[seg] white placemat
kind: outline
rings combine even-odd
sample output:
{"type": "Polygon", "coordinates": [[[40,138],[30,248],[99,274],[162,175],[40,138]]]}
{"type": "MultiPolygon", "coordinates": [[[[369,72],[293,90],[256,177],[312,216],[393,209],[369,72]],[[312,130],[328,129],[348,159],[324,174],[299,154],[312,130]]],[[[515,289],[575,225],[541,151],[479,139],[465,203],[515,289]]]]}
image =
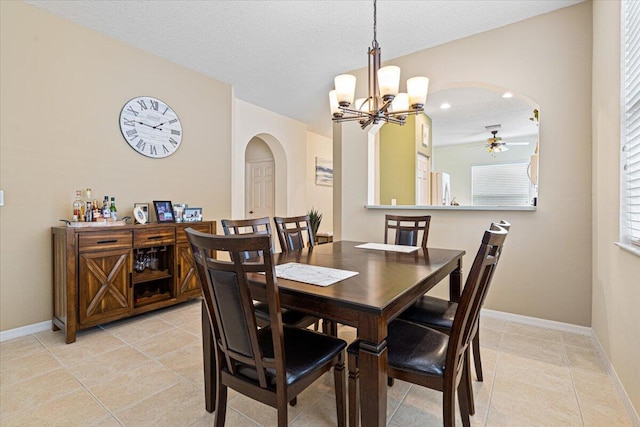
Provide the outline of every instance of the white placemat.
{"type": "Polygon", "coordinates": [[[287,263],[275,267],[277,277],[280,278],[310,284],[325,287],[359,274],[358,272],[330,268],[311,265],[298,263],[287,263]]]}
{"type": "Polygon", "coordinates": [[[378,250],[398,252],[407,253],[411,253],[419,249],[419,247],[415,246],[393,245],[389,244],[373,243],[366,243],[354,247],[358,248],[378,250]]]}

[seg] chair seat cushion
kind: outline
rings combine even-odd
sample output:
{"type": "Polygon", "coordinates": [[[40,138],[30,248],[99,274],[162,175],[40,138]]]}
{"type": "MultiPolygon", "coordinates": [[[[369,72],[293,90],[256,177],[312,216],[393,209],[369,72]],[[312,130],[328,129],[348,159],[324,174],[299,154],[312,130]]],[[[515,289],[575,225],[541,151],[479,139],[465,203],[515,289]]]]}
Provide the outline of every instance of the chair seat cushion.
{"type": "MultiPolygon", "coordinates": [[[[344,340],[328,335],[305,329],[283,325],[286,368],[286,383],[290,385],[312,372],[317,368],[328,363],[348,345],[344,340]]],[[[272,334],[270,326],[258,330],[258,339],[265,358],[274,358],[272,334]]],[[[238,372],[245,377],[257,382],[258,378],[255,368],[248,366],[238,366],[238,372]]],[[[275,369],[267,369],[267,377],[272,386],[276,385],[275,369]]]]}
{"type": "MultiPolygon", "coordinates": [[[[281,308],[282,318],[283,323],[285,324],[305,327],[318,321],[317,318],[298,311],[281,308]]],[[[255,313],[255,317],[267,323],[270,322],[270,317],[268,303],[262,302],[254,302],[255,313]]]]}
{"type": "MultiPolygon", "coordinates": [[[[387,347],[388,351],[388,365],[396,369],[419,374],[440,377],[444,375],[445,366],[448,343],[448,335],[430,328],[401,320],[395,320],[388,325],[387,347]]],[[[356,340],[348,347],[347,351],[352,354],[357,354],[359,350],[360,340],[356,340]]]]}
{"type": "Polygon", "coordinates": [[[398,318],[408,321],[431,327],[440,330],[447,331],[451,329],[458,305],[457,303],[434,297],[424,295],[402,313],[398,318]]]}

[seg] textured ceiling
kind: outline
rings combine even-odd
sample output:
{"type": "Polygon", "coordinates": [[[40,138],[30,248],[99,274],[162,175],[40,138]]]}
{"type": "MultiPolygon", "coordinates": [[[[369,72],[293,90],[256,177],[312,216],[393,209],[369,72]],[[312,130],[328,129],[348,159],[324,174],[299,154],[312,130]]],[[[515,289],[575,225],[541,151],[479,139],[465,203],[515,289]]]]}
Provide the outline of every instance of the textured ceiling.
{"type": "MultiPolygon", "coordinates": [[[[328,136],[332,133],[327,93],[333,86],[333,77],[345,71],[366,67],[366,51],[373,38],[373,3],[369,1],[287,0],[248,1],[108,0],[27,0],[26,2],[69,20],[232,85],[237,98],[308,124],[310,130],[328,136]]],[[[391,59],[578,3],[583,0],[421,0],[379,0],[378,5],[377,38],[383,48],[383,60],[391,59]]]]}

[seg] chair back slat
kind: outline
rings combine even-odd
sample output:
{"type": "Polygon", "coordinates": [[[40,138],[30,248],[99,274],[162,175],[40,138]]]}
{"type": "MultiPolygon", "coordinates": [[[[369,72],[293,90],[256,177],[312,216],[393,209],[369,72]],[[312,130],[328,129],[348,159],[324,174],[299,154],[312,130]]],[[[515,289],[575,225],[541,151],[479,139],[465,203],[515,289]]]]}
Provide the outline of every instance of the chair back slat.
{"type": "Polygon", "coordinates": [[[307,214],[303,216],[289,217],[274,217],[274,220],[281,248],[283,252],[297,251],[303,249],[307,246],[311,247],[315,246],[315,242],[312,230],[310,218],[307,214]],[[305,244],[305,237],[306,235],[306,243],[305,244]]]}
{"type": "MultiPolygon", "coordinates": [[[[272,234],[271,225],[269,217],[260,217],[262,218],[257,218],[237,220],[223,219],[220,221],[225,235],[257,235],[265,234],[270,235],[272,234]]],[[[245,251],[240,254],[246,260],[261,257],[262,253],[259,251],[245,251]]],[[[273,247],[271,249],[273,252],[273,247]]]]}
{"type": "Polygon", "coordinates": [[[393,242],[397,245],[412,246],[420,246],[426,249],[427,243],[431,216],[409,216],[385,215],[385,228],[384,243],[389,243],[389,236],[393,230],[395,234],[393,242]],[[419,233],[422,233],[422,239],[419,239],[419,233]]]}
{"type": "Polygon", "coordinates": [[[225,362],[225,368],[234,376],[240,367],[250,367],[254,369],[261,387],[266,388],[268,384],[266,369],[269,368],[279,374],[278,366],[284,367],[284,350],[283,331],[279,300],[271,249],[271,235],[239,235],[219,236],[202,233],[189,228],[186,233],[192,248],[205,302],[218,348],[225,362]],[[265,359],[259,344],[258,331],[248,277],[252,273],[264,273],[270,313],[274,354],[274,359],[265,359]],[[230,261],[223,261],[211,258],[209,255],[212,251],[228,253],[230,261]],[[261,253],[262,257],[248,261],[244,256],[244,252],[261,253]]]}
{"type": "MultiPolygon", "coordinates": [[[[471,339],[474,326],[477,320],[483,300],[496,268],[508,231],[501,227],[497,226],[485,231],[482,242],[474,260],[461,296],[450,333],[449,345],[447,351],[447,366],[461,366],[465,352],[471,339]]],[[[448,375],[454,375],[450,371],[448,375]]]]}

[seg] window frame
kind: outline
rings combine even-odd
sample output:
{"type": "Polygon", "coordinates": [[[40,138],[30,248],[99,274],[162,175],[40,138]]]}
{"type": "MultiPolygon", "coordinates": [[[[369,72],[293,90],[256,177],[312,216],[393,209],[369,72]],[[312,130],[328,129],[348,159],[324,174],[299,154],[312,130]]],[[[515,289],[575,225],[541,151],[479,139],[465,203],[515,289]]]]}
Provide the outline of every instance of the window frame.
{"type": "Polygon", "coordinates": [[[640,38],[640,5],[636,2],[622,1],[621,6],[621,51],[620,124],[620,203],[619,240],[616,244],[624,249],[640,256],[640,157],[640,92],[640,38]],[[636,18],[631,20],[633,28],[629,28],[627,17],[630,13],[636,18]],[[633,46],[632,55],[627,50],[627,38],[633,46]],[[630,156],[635,159],[629,163],[630,156]],[[628,69],[628,61],[632,68],[628,69]]]}

